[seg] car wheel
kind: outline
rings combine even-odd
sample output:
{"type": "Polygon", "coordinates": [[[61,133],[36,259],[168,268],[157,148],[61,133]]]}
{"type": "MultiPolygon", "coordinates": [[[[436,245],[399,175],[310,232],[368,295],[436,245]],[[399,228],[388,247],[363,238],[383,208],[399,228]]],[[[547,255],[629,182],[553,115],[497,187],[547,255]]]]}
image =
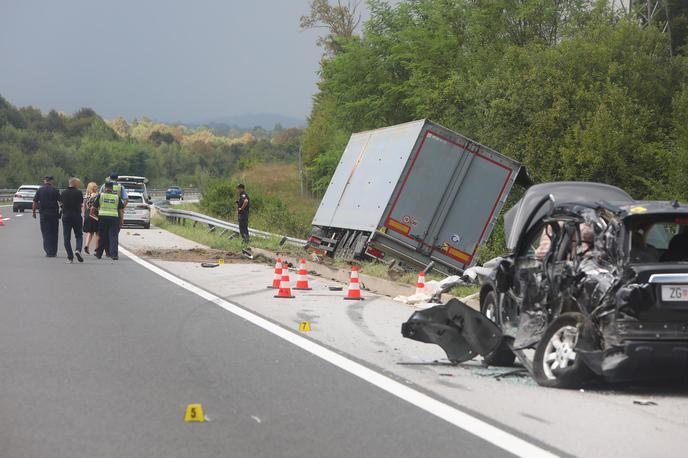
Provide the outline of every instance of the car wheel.
{"type": "Polygon", "coordinates": [[[23,207],[22,207],[18,209],[20,213],[24,213],[25,212],[25,208],[23,207]]]}
{"type": "Polygon", "coordinates": [[[150,229],[150,223],[147,223],[143,225],[143,228],[146,229],[150,229]]]}
{"type": "Polygon", "coordinates": [[[15,206],[13,206],[13,212],[15,213],[19,212],[19,208],[15,206]]]}
{"type": "MultiPolygon", "coordinates": [[[[497,348],[497,349],[488,355],[484,356],[483,359],[486,364],[493,366],[509,367],[513,365],[515,358],[514,353],[510,350],[504,338],[497,348]]],[[[481,313],[500,327],[500,322],[498,310],[498,301],[496,291],[489,291],[484,297],[481,303],[481,313]]]]}
{"type": "Polygon", "coordinates": [[[542,386],[557,388],[576,388],[585,382],[594,378],[594,374],[584,363],[577,353],[575,348],[579,338],[584,318],[581,313],[565,313],[556,318],[547,328],[535,351],[533,363],[533,375],[536,382],[542,386]]]}

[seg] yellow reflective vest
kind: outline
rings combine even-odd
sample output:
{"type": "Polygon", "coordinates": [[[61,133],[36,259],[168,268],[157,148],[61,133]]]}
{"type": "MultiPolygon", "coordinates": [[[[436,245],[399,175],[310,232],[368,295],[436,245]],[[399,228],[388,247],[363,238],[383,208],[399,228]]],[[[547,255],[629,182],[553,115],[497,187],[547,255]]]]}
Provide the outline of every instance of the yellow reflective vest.
{"type": "Polygon", "coordinates": [[[108,217],[119,217],[119,194],[103,192],[100,196],[99,203],[99,207],[98,216],[101,217],[103,216],[108,217]]]}

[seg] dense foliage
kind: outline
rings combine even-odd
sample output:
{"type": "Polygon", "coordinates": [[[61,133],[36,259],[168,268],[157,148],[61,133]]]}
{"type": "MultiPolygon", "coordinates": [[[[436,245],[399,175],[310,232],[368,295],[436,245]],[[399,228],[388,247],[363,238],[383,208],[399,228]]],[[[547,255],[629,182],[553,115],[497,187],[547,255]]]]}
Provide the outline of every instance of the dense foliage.
{"type": "Polygon", "coordinates": [[[0,188],[13,188],[23,184],[38,183],[45,174],[54,175],[59,185],[64,186],[70,174],[85,180],[101,181],[111,170],[123,175],[127,174],[148,176],[153,187],[163,187],[173,183],[183,186],[203,186],[214,178],[227,177],[255,163],[269,161],[295,161],[300,142],[301,131],[297,129],[283,129],[278,126],[270,132],[258,127],[248,131],[235,130],[220,135],[206,128],[191,129],[183,126],[171,126],[154,122],[145,118],[130,124],[120,117],[108,123],[87,107],[70,116],[51,110],[46,116],[33,107],[16,108],[0,96],[0,188]]]}
{"type": "Polygon", "coordinates": [[[327,187],[350,133],[422,118],[431,119],[524,162],[535,181],[563,180],[594,180],[619,185],[638,198],[688,198],[688,183],[684,172],[688,166],[688,63],[686,45],[688,5],[675,1],[672,45],[664,32],[607,9],[610,2],[579,0],[404,0],[392,6],[382,0],[368,0],[371,15],[360,37],[337,37],[340,51],[322,59],[319,89],[304,140],[304,154],[311,189],[319,193],[327,187]]]}

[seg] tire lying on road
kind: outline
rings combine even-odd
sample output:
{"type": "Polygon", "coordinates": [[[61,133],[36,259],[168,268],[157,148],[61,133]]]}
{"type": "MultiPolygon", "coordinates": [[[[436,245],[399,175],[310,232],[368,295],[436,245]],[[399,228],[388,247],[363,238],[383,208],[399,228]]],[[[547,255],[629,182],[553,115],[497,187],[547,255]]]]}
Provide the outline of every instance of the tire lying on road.
{"type": "Polygon", "coordinates": [[[533,376],[536,382],[541,386],[557,388],[578,388],[583,384],[594,379],[595,375],[585,364],[576,351],[576,346],[580,337],[584,319],[583,315],[579,313],[564,313],[554,320],[547,328],[535,351],[533,363],[533,376]]]}

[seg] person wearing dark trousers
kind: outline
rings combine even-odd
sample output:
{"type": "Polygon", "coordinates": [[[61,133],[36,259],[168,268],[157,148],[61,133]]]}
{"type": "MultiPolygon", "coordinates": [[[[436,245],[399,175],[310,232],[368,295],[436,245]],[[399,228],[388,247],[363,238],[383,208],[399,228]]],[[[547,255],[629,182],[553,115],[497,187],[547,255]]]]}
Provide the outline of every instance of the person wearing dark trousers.
{"type": "Polygon", "coordinates": [[[82,225],[83,223],[82,218],[83,192],[78,188],[80,183],[77,178],[69,178],[69,188],[61,193],[62,214],[63,236],[65,249],[67,253],[69,263],[73,263],[73,259],[75,255],[79,262],[83,262],[83,258],[81,254],[83,239],[82,225]],[[71,239],[71,235],[73,231],[76,242],[76,251],[72,252],[71,239]]]}
{"type": "Polygon", "coordinates": [[[44,179],[44,185],[38,189],[33,200],[32,209],[32,217],[36,219],[36,211],[40,210],[40,226],[43,242],[43,247],[46,257],[57,257],[59,225],[60,214],[59,209],[60,192],[53,186],[53,176],[46,176],[44,179]]]}
{"type": "Polygon", "coordinates": [[[113,190],[113,184],[107,181],[102,192],[99,193],[92,206],[92,213],[97,213],[98,219],[98,229],[99,239],[95,254],[96,258],[101,259],[107,243],[109,256],[113,260],[118,260],[118,237],[120,229],[123,223],[123,216],[124,202],[117,191],[113,190]]]}
{"type": "Polygon", "coordinates": [[[249,233],[248,228],[249,214],[249,210],[250,204],[249,197],[245,191],[245,187],[242,183],[237,186],[237,190],[239,195],[237,202],[238,208],[238,219],[240,234],[245,244],[249,244],[249,233]]]}

